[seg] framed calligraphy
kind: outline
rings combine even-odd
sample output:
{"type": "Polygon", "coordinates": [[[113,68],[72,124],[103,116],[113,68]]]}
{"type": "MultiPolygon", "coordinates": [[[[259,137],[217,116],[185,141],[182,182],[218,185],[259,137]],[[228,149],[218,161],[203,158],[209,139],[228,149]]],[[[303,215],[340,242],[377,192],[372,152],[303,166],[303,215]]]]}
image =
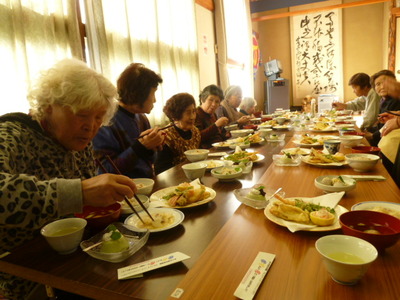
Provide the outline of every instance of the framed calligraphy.
{"type": "Polygon", "coordinates": [[[341,31],[341,12],[338,8],[334,10],[324,11],[291,17],[291,31],[293,82],[293,90],[294,102],[298,103],[308,95],[315,96],[322,94],[333,94],[343,99],[343,79],[341,31]]]}

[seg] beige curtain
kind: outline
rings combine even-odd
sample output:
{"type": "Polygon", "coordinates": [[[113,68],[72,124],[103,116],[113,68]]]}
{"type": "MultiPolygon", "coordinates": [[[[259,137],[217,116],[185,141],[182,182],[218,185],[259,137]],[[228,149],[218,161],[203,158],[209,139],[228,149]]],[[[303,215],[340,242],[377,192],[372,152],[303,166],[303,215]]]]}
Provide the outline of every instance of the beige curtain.
{"type": "Polygon", "coordinates": [[[148,117],[152,124],[162,124],[167,122],[162,111],[165,101],[176,93],[187,92],[191,94],[197,99],[199,92],[199,74],[194,1],[184,0],[104,0],[100,1],[88,0],[86,3],[89,50],[93,54],[91,62],[95,68],[102,71],[104,75],[114,82],[126,66],[133,62],[140,62],[161,75],[163,80],[156,94],[157,100],[155,107],[148,117]]]}
{"type": "Polygon", "coordinates": [[[28,112],[29,106],[25,96],[38,72],[49,67],[57,61],[66,57],[74,57],[82,59],[82,52],[75,5],[76,0],[0,0],[0,80],[2,88],[2,103],[0,107],[0,114],[16,111],[28,112]]]}

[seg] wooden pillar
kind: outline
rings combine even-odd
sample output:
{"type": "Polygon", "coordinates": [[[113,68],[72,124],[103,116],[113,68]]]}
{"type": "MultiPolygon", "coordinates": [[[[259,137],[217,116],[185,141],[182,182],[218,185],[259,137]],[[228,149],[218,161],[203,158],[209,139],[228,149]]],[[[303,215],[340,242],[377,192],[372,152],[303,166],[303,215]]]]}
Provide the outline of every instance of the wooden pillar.
{"type": "Polygon", "coordinates": [[[395,13],[394,12],[396,5],[396,0],[392,0],[390,6],[389,26],[389,37],[388,41],[389,45],[388,44],[389,49],[388,54],[388,69],[394,72],[395,72],[396,49],[396,20],[397,18],[395,13]]]}

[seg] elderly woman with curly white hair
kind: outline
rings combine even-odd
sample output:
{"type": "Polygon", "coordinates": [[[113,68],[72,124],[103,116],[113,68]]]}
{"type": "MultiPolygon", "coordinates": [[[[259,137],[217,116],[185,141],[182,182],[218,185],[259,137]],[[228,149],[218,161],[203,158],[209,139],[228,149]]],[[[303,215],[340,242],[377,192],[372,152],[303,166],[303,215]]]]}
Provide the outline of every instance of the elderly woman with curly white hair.
{"type": "MultiPolygon", "coordinates": [[[[81,211],[84,205],[106,206],[123,199],[125,195],[132,197],[137,188],[129,178],[121,175],[109,174],[95,176],[95,166],[91,141],[101,125],[108,123],[116,109],[116,90],[110,81],[90,68],[83,62],[73,59],[66,59],[56,64],[48,70],[42,73],[37,83],[28,96],[31,108],[30,114],[18,113],[10,113],[0,117],[0,254],[12,250],[38,234],[40,228],[49,221],[81,211]]],[[[0,293],[8,299],[28,299],[31,292],[36,289],[37,284],[0,272],[0,293]]]]}

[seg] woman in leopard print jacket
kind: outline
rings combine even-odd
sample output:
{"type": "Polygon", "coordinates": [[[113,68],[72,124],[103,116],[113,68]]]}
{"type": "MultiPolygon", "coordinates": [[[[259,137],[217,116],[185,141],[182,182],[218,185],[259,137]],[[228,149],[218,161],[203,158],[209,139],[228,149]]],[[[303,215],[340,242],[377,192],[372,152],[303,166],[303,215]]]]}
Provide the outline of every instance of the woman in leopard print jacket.
{"type": "MultiPolygon", "coordinates": [[[[16,113],[8,114],[0,117],[0,255],[15,248],[38,234],[40,228],[47,223],[56,219],[82,210],[83,205],[106,206],[122,199],[124,195],[131,197],[137,189],[129,178],[121,175],[105,174],[94,177],[95,173],[91,141],[102,124],[107,124],[114,114],[116,107],[115,97],[116,89],[107,79],[86,66],[83,62],[73,59],[67,59],[58,63],[46,72],[42,73],[37,85],[30,93],[29,98],[31,107],[30,114],[16,113]]],[[[25,299],[37,284],[0,272],[0,294],[10,299],[25,299]]]]}

